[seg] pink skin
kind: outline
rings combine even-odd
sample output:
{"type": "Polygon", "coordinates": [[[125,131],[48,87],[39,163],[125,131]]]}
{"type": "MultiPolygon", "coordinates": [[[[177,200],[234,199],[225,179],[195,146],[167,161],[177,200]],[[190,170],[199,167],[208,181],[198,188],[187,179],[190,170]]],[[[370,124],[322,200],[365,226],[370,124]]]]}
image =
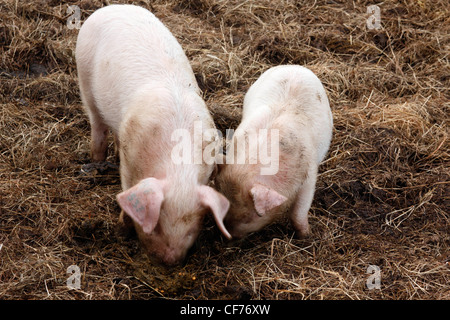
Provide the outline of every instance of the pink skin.
{"type": "Polygon", "coordinates": [[[179,43],[166,27],[149,10],[131,5],[110,5],[95,11],[84,23],[78,34],[76,50],[76,57],[81,96],[91,124],[91,153],[93,161],[104,161],[106,157],[108,129],[112,131],[120,157],[120,172],[123,191],[116,197],[122,210],[119,220],[125,227],[134,227],[142,244],[150,256],[166,264],[175,264],[183,260],[199,233],[205,213],[211,212],[224,236],[230,237],[222,223],[229,206],[228,199],[207,185],[215,165],[204,163],[198,164],[176,164],[172,161],[171,152],[175,145],[170,136],[177,128],[193,132],[194,123],[201,122],[203,130],[215,129],[213,120],[203,100],[190,64],[179,43]]]}
{"type": "Polygon", "coordinates": [[[141,242],[146,249],[150,257],[153,257],[167,265],[173,265],[183,261],[188,250],[192,246],[200,231],[203,218],[208,211],[212,211],[221,230],[230,238],[223,226],[223,215],[228,211],[229,203],[227,199],[213,189],[207,186],[196,186],[197,197],[192,197],[190,201],[185,202],[180,206],[176,197],[180,196],[178,191],[172,192],[169,181],[148,178],[143,180],[135,186],[119,194],[117,199],[121,207],[133,221],[141,242]],[[176,213],[181,211],[188,213],[181,216],[176,213]],[[161,215],[165,219],[160,219],[161,215]]]}
{"type": "MultiPolygon", "coordinates": [[[[279,135],[278,172],[272,174],[263,175],[261,170],[264,166],[261,161],[251,163],[247,152],[244,163],[222,165],[216,179],[217,188],[230,200],[230,209],[225,218],[225,226],[233,237],[240,238],[257,231],[274,222],[284,214],[288,215],[298,237],[306,237],[309,233],[308,213],[313,199],[319,163],[324,159],[331,141],[332,127],[332,116],[326,93],[319,79],[309,70],[303,67],[291,65],[273,67],[264,72],[248,91],[244,99],[243,118],[230,143],[231,146],[237,145],[237,141],[252,140],[250,133],[263,129],[269,131],[278,129],[279,135]]],[[[271,144],[263,138],[257,140],[259,149],[271,144]]],[[[235,153],[235,160],[239,156],[235,153]]]]}

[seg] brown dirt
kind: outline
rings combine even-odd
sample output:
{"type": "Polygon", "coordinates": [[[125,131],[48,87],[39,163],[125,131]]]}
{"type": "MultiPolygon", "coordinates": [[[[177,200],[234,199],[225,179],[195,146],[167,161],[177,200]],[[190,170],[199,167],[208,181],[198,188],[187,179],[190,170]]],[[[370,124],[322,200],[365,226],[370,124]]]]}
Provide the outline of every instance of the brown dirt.
{"type": "MultiPolygon", "coordinates": [[[[66,26],[68,4],[78,4],[84,19],[101,6],[122,1],[61,1],[45,0],[29,2],[1,0],[0,5],[0,245],[0,299],[148,299],[160,297],[199,299],[450,299],[449,148],[448,138],[450,85],[449,51],[450,19],[447,1],[415,0],[381,2],[381,30],[368,30],[366,25],[368,1],[318,0],[297,1],[241,0],[135,1],[156,14],[178,38],[191,61],[199,83],[219,129],[234,128],[239,124],[243,96],[249,87],[265,69],[280,64],[301,64],[313,70],[323,82],[328,92],[335,120],[334,136],[327,160],[322,164],[315,198],[310,211],[311,235],[307,240],[294,240],[292,228],[286,223],[275,224],[239,242],[225,242],[210,218],[184,266],[172,270],[152,265],[142,252],[136,238],[121,236],[116,227],[119,210],[114,198],[120,189],[120,179],[114,166],[89,174],[81,171],[83,164],[89,163],[89,123],[81,108],[74,57],[77,30],[66,26]],[[381,289],[369,290],[366,285],[368,265],[377,265],[381,271],[381,289]],[[72,291],[67,286],[67,267],[77,265],[81,271],[81,289],[72,291]]],[[[116,164],[112,151],[108,161],[116,164]]]]}

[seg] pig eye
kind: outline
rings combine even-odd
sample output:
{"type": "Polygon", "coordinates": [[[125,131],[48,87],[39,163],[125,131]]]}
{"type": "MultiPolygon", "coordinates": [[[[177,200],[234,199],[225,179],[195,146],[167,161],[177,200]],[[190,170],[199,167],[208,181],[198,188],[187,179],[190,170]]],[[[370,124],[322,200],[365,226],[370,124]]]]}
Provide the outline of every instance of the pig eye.
{"type": "Polygon", "coordinates": [[[189,237],[194,237],[196,233],[196,228],[192,228],[187,232],[186,236],[189,237]]]}

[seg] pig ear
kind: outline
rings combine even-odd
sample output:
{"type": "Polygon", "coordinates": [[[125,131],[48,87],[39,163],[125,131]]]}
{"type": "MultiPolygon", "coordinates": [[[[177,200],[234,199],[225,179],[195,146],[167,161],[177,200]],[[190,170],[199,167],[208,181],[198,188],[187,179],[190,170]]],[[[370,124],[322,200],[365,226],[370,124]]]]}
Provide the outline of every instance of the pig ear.
{"type": "Polygon", "coordinates": [[[214,218],[220,230],[226,238],[230,239],[232,238],[230,234],[225,227],[223,221],[228,211],[230,204],[227,198],[212,188],[208,186],[200,186],[198,191],[201,204],[206,207],[212,211],[214,218]]]}
{"type": "Polygon", "coordinates": [[[117,195],[117,200],[121,208],[137,223],[142,227],[145,233],[151,233],[155,227],[158,221],[162,202],[164,199],[163,187],[164,185],[163,181],[153,178],[148,178],[141,181],[136,185],[129,189],[117,195]]]}
{"type": "Polygon", "coordinates": [[[284,203],[287,199],[286,197],[278,193],[274,190],[263,185],[256,183],[250,191],[255,207],[256,211],[259,216],[262,216],[272,209],[279,206],[284,203]]]}

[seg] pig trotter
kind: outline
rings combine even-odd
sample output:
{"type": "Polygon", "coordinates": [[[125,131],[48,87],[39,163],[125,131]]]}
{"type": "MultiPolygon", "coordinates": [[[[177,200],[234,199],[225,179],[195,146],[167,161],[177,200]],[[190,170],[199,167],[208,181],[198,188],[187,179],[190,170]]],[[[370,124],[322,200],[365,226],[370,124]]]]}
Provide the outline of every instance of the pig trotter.
{"type": "Polygon", "coordinates": [[[80,172],[82,175],[89,176],[94,176],[107,174],[111,172],[112,171],[117,171],[119,170],[119,166],[110,162],[95,162],[86,164],[81,167],[80,172]]]}

